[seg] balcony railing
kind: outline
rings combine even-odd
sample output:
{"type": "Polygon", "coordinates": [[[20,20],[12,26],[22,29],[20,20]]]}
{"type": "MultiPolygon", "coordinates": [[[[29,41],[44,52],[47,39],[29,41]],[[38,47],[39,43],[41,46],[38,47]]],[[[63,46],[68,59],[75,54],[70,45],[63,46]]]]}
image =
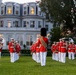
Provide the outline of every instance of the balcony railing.
{"type": "Polygon", "coordinates": [[[32,31],[30,30],[35,31],[40,31],[40,28],[33,28],[21,27],[0,27],[0,30],[5,30],[3,31],[10,30],[19,30],[24,31],[22,30],[32,31]]]}

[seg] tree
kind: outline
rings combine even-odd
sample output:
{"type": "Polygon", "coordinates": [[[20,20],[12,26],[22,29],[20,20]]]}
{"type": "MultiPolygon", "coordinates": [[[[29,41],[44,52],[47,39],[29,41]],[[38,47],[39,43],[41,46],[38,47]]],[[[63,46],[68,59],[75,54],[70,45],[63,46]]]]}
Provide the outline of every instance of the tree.
{"type": "Polygon", "coordinates": [[[63,30],[64,31],[66,31],[68,29],[72,31],[74,30],[74,27],[76,27],[75,24],[76,26],[76,10],[74,2],[74,0],[41,0],[40,6],[42,11],[46,14],[46,18],[50,21],[57,22],[57,23],[59,26],[62,22],[64,26],[62,27],[64,27],[63,30]]]}
{"type": "Polygon", "coordinates": [[[51,38],[51,43],[53,43],[55,41],[59,41],[59,40],[62,36],[61,35],[61,31],[59,27],[56,27],[52,29],[50,33],[52,37],[51,38]]]}

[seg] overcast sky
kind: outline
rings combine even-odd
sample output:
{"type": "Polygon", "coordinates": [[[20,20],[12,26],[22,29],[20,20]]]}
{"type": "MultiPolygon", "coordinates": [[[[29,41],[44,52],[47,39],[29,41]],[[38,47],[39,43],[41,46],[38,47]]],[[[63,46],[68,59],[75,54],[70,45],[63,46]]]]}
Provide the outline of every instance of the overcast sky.
{"type": "Polygon", "coordinates": [[[32,2],[41,1],[39,0],[2,0],[2,2],[9,2],[7,1],[12,2],[23,3],[32,2]]]}

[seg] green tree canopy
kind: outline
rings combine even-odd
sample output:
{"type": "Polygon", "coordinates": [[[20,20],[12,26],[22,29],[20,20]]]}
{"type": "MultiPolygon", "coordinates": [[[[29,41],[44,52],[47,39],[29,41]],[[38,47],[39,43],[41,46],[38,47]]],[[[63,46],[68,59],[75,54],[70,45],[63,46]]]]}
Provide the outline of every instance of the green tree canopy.
{"type": "Polygon", "coordinates": [[[61,23],[63,22],[65,26],[64,25],[64,30],[67,28],[71,30],[73,30],[73,28],[76,24],[75,25],[76,20],[75,15],[76,17],[76,13],[75,6],[73,0],[41,0],[40,6],[42,11],[46,14],[46,17],[50,22],[51,20],[56,22],[61,23]],[[73,17],[74,23],[72,20],[73,17]],[[73,13],[72,11],[73,8],[73,13]]]}
{"type": "Polygon", "coordinates": [[[53,43],[55,41],[59,41],[59,40],[62,36],[61,35],[61,31],[59,27],[56,27],[52,29],[50,33],[52,37],[51,38],[51,43],[53,43]]]}

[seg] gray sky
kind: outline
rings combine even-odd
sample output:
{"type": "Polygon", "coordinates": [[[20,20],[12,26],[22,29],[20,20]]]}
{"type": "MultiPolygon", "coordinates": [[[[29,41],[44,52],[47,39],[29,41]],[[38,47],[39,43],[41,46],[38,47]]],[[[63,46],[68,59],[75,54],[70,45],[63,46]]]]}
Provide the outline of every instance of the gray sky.
{"type": "Polygon", "coordinates": [[[39,0],[2,0],[2,2],[12,2],[23,3],[32,2],[41,1],[39,0]]]}

